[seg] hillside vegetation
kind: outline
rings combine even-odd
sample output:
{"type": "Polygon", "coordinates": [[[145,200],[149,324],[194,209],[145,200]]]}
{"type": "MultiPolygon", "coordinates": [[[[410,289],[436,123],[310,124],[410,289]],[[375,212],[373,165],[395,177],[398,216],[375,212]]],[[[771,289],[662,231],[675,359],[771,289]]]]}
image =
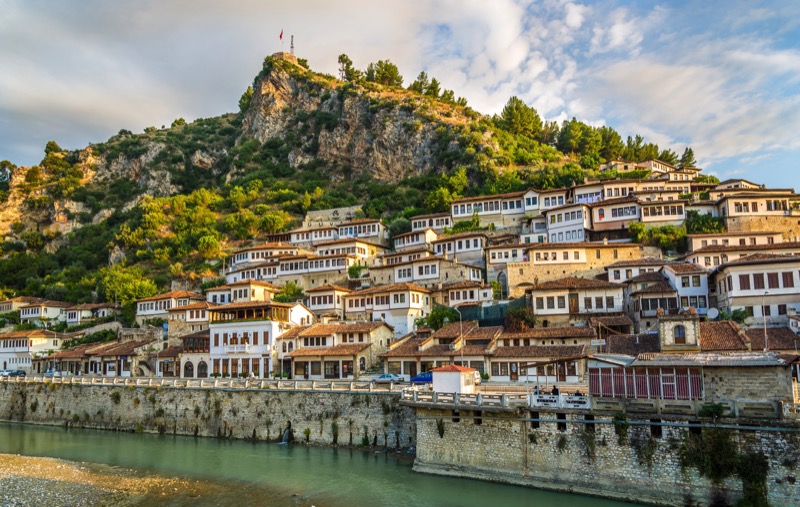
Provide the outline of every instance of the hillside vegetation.
{"type": "Polygon", "coordinates": [[[306,211],[359,204],[365,216],[383,218],[394,234],[409,230],[408,218],[416,214],[449,210],[449,203],[456,197],[571,185],[593,176],[599,163],[620,157],[633,161],[659,157],[670,163],[694,164],[690,147],[682,158],[636,136],[624,141],[611,127],[592,127],[575,119],[561,123],[543,122],[535,110],[513,96],[500,116],[482,116],[423,72],[407,88],[392,62],[382,60],[359,72],[342,54],[340,79],[312,72],[303,66],[268,56],[249,90],[239,99],[239,112],[188,123],[179,118],[168,128],[149,127],[138,135],[124,129],[107,141],[71,152],[50,141],[40,165],[20,168],[8,161],[0,162],[0,232],[6,235],[0,247],[0,296],[31,295],[75,302],[107,300],[125,303],[170,287],[171,282],[190,289],[216,277],[222,259],[238,246],[297,225],[306,211]]]}

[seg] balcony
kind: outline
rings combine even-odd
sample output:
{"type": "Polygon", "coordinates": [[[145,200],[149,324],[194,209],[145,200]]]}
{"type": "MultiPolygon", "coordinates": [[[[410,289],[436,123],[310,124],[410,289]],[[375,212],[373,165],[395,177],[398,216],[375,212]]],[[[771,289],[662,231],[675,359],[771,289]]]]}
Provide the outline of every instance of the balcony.
{"type": "Polygon", "coordinates": [[[224,348],[225,352],[229,354],[244,353],[250,353],[250,344],[239,344],[237,345],[226,345],[224,348]]]}

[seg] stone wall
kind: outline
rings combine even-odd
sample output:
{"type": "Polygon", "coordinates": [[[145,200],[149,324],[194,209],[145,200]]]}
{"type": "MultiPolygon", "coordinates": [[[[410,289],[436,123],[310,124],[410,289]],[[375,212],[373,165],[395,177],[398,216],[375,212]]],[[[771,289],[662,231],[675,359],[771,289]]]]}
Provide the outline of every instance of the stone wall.
{"type": "Polygon", "coordinates": [[[169,433],[241,439],[278,440],[290,422],[295,440],[322,445],[360,445],[366,436],[370,444],[407,447],[415,444],[416,429],[413,409],[398,405],[398,394],[317,391],[301,392],[288,390],[149,388],[145,387],[27,383],[0,383],[0,420],[75,426],[89,428],[169,433]]]}
{"type": "Polygon", "coordinates": [[[782,232],[784,241],[800,241],[800,213],[793,216],[749,216],[727,217],[725,221],[728,232],[734,233],[743,232],[773,232],[778,231],[782,232]]]}
{"type": "MultiPolygon", "coordinates": [[[[417,433],[417,455],[414,471],[474,478],[660,505],[712,505],[716,496],[733,503],[742,496],[742,481],[737,477],[728,477],[715,486],[691,466],[682,466],[681,454],[692,437],[686,428],[663,426],[659,435],[651,437],[651,427],[631,424],[621,437],[606,416],[602,425],[599,415],[593,427],[571,421],[584,418],[582,414],[566,414],[562,428],[555,422],[533,423],[525,418],[557,419],[557,413],[494,413],[461,411],[457,423],[451,411],[418,408],[417,433]]],[[[769,499],[772,505],[800,505],[800,489],[795,484],[798,468],[798,434],[757,431],[730,430],[733,443],[740,453],[754,450],[765,454],[770,464],[767,479],[769,499]]]]}

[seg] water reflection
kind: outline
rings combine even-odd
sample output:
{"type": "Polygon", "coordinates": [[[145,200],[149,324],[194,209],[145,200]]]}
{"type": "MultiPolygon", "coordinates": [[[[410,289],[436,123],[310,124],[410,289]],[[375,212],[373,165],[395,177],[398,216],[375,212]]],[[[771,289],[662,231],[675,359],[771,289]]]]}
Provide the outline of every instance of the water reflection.
{"type": "MultiPolygon", "coordinates": [[[[411,460],[402,455],[353,449],[328,449],[258,442],[233,441],[179,436],[122,433],[0,423],[0,453],[12,453],[31,456],[43,456],[113,465],[182,477],[219,482],[230,482],[232,502],[247,504],[246,499],[236,495],[252,494],[252,488],[270,492],[271,499],[265,505],[310,503],[328,507],[348,506],[483,507],[487,505],[553,507],[620,507],[628,504],[575,495],[561,494],[471,480],[442,477],[413,473],[411,460]]],[[[202,498],[192,505],[203,506],[202,498]]]]}

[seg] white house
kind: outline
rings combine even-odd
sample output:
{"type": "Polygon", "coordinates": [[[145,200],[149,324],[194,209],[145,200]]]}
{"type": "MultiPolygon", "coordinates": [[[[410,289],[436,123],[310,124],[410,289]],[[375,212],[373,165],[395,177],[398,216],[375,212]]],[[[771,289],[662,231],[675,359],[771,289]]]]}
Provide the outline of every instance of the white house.
{"type": "Polygon", "coordinates": [[[42,301],[24,306],[20,307],[20,322],[34,324],[41,327],[66,320],[66,316],[63,311],[68,308],[75,306],[71,303],[58,301],[42,300],[42,301]]]}
{"type": "Polygon", "coordinates": [[[147,320],[159,318],[166,320],[169,318],[169,309],[175,308],[206,300],[205,296],[194,292],[186,291],[171,291],[166,293],[150,297],[137,300],[137,306],[136,321],[140,326],[147,320]]]}
{"type": "Polygon", "coordinates": [[[729,313],[742,308],[750,318],[744,322],[750,325],[762,325],[765,318],[768,326],[779,326],[788,325],[788,315],[790,307],[796,311],[800,308],[800,256],[791,256],[768,254],[755,254],[750,256],[746,256],[719,266],[712,274],[716,296],[716,303],[720,309],[729,313]]]}
{"type": "Polygon", "coordinates": [[[420,231],[430,228],[438,232],[443,232],[445,228],[451,228],[453,223],[450,213],[444,212],[446,213],[441,213],[426,215],[420,215],[411,218],[412,231],[420,231]]]}
{"type": "Polygon", "coordinates": [[[591,227],[591,216],[590,207],[586,204],[569,204],[548,209],[545,212],[547,227],[547,233],[550,243],[583,241],[588,238],[587,232],[591,227]]]}
{"type": "Polygon", "coordinates": [[[36,329],[38,330],[17,331],[0,335],[0,369],[24,370],[31,372],[33,358],[42,355],[46,355],[52,351],[57,351],[61,346],[63,338],[60,334],[48,330],[36,329]]]}
{"type": "Polygon", "coordinates": [[[230,304],[209,309],[210,323],[209,322],[210,342],[209,354],[212,365],[212,374],[235,377],[242,376],[268,377],[274,366],[273,357],[277,351],[274,347],[277,337],[296,325],[310,325],[313,321],[313,313],[300,303],[254,302],[230,304]]]}
{"type": "Polygon", "coordinates": [[[306,305],[317,317],[328,316],[332,316],[342,319],[344,316],[344,297],[354,291],[343,287],[331,284],[327,284],[322,286],[306,290],[306,305]]]}
{"type": "Polygon", "coordinates": [[[424,247],[429,248],[431,244],[438,238],[438,234],[431,228],[420,230],[413,230],[409,232],[397,235],[393,237],[393,245],[395,251],[399,251],[424,247]]]}
{"type": "Polygon", "coordinates": [[[677,291],[678,303],[681,309],[685,309],[693,306],[699,315],[706,315],[708,311],[709,307],[708,272],[702,267],[696,264],[688,263],[671,263],[665,265],[661,271],[669,283],[677,291]]]}
{"type": "Polygon", "coordinates": [[[402,282],[384,286],[378,286],[354,292],[344,296],[345,306],[345,317],[349,320],[383,321],[390,325],[395,331],[395,336],[402,336],[415,329],[415,320],[427,316],[431,310],[430,290],[411,283],[402,282]]]}

